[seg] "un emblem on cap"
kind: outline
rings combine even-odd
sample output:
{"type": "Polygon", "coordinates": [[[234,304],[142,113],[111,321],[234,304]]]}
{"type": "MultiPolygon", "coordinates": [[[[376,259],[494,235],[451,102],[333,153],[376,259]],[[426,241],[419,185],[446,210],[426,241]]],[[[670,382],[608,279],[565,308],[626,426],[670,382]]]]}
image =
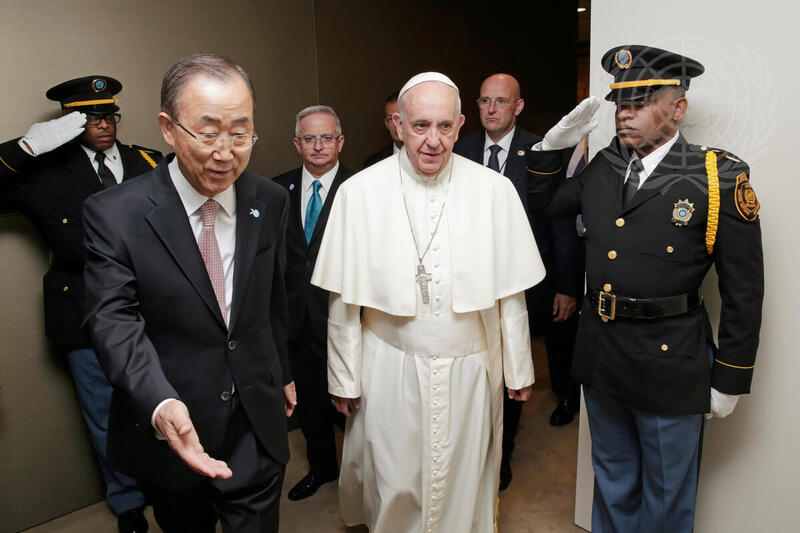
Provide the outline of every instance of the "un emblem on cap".
{"type": "Polygon", "coordinates": [[[686,226],[690,220],[694,211],[694,205],[687,199],[675,202],[671,221],[678,226],[686,226]]]}
{"type": "Polygon", "coordinates": [[[100,92],[107,88],[106,87],[107,85],[105,80],[103,79],[94,79],[92,82],[92,89],[96,92],[100,92]]]}
{"type": "Polygon", "coordinates": [[[627,69],[631,67],[632,61],[632,56],[630,51],[626,49],[621,49],[616,52],[614,59],[617,66],[621,69],[627,69]]]}

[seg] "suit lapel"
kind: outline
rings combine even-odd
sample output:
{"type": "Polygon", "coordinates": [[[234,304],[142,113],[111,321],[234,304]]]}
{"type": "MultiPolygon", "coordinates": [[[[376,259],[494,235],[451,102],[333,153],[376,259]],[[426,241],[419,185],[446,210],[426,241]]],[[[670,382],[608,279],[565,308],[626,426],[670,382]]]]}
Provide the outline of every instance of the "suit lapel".
{"type": "Polygon", "coordinates": [[[145,218],[186,277],[191,283],[206,305],[224,328],[224,323],[209,277],[201,256],[182,202],[171,181],[167,166],[168,158],[154,170],[153,190],[149,196],[155,207],[145,218]]]}
{"type": "MultiPolygon", "coordinates": [[[[290,207],[289,224],[294,225],[299,234],[304,235],[303,226],[303,222],[301,218],[301,212],[302,190],[303,185],[302,178],[302,166],[297,170],[296,175],[293,175],[289,190],[290,200],[290,207]]],[[[304,237],[302,241],[303,246],[307,246],[304,237]]]]}
{"type": "Polygon", "coordinates": [[[72,153],[65,166],[65,170],[75,176],[80,181],[84,182],[93,192],[98,192],[104,188],[97,173],[94,169],[87,155],[83,149],[76,141],[69,144],[72,153]]]}
{"type": "Polygon", "coordinates": [[[330,189],[327,194],[325,201],[319,215],[310,241],[307,246],[311,247],[323,235],[332,204],[337,190],[345,178],[345,171],[341,163],[332,183],[330,189]]]}
{"type": "Polygon", "coordinates": [[[523,148],[521,140],[521,131],[519,127],[517,127],[512,138],[509,148],[509,152],[507,156],[505,168],[503,174],[509,177],[514,176],[526,176],[527,172],[526,163],[527,159],[523,151],[523,156],[517,153],[523,148]]]}
{"type": "MultiPolygon", "coordinates": [[[[688,145],[681,134],[679,137],[659,164],[648,177],[633,197],[631,203],[624,211],[629,211],[638,207],[652,198],[668,189],[671,185],[680,175],[680,169],[685,168],[686,155],[688,151],[688,145]]],[[[623,169],[623,179],[627,169],[623,169]]],[[[620,188],[620,198],[622,193],[620,188]]]]}
{"type": "Polygon", "coordinates": [[[266,205],[255,197],[255,186],[248,174],[242,174],[235,183],[237,203],[236,208],[236,240],[234,258],[233,300],[231,307],[231,317],[228,331],[233,331],[246,294],[247,286],[253,262],[259,243],[259,239],[266,213],[266,205]]]}

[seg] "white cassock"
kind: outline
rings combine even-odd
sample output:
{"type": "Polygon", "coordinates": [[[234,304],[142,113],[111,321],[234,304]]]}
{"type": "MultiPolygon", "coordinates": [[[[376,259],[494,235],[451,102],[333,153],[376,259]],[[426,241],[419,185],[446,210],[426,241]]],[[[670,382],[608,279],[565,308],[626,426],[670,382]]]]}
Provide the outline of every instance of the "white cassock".
{"type": "Polygon", "coordinates": [[[361,398],[361,406],[347,421],[340,479],[340,506],[347,525],[366,524],[372,533],[436,532],[443,533],[488,533],[494,530],[502,436],[503,385],[516,390],[534,383],[528,320],[523,291],[541,281],[545,273],[529,223],[515,190],[506,177],[454,154],[437,178],[424,178],[414,172],[405,150],[347,179],[336,194],[311,282],[331,292],[328,332],[328,392],[339,397],[361,398]],[[420,254],[434,236],[422,263],[432,279],[429,285],[430,301],[424,304],[416,280],[418,259],[403,200],[404,191],[420,254]]]}

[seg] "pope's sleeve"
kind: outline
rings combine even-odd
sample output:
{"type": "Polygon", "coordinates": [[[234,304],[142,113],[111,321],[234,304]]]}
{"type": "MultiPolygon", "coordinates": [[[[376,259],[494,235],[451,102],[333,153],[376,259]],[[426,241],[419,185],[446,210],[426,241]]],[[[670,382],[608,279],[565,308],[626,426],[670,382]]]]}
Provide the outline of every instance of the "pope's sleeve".
{"type": "Polygon", "coordinates": [[[757,214],[759,205],[752,187],[749,182],[749,169],[746,164],[721,156],[719,165],[720,197],[719,224],[713,251],[721,302],[718,345],[711,376],[711,387],[728,394],[749,393],[759,338],[764,290],[764,276],[760,221],[757,214]]]}
{"type": "Polygon", "coordinates": [[[360,306],[345,303],[338,293],[330,293],[327,334],[328,372],[328,390],[330,394],[344,398],[358,398],[362,395],[361,386],[361,337],[360,306]]]}
{"type": "Polygon", "coordinates": [[[520,292],[504,298],[499,301],[499,308],[502,342],[503,368],[506,388],[517,390],[533,384],[535,379],[529,329],[528,314],[525,301],[524,292],[520,292]]]}

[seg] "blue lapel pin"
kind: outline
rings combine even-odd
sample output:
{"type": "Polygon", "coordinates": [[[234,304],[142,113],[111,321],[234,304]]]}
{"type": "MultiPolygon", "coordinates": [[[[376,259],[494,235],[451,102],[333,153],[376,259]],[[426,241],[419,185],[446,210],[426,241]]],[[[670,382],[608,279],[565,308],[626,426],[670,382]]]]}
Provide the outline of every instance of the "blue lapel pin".
{"type": "Polygon", "coordinates": [[[294,182],[289,185],[289,189],[290,191],[294,190],[295,186],[294,182]]]}
{"type": "Polygon", "coordinates": [[[253,209],[250,209],[250,215],[254,217],[254,218],[258,218],[260,215],[260,213],[258,209],[253,209]]]}

